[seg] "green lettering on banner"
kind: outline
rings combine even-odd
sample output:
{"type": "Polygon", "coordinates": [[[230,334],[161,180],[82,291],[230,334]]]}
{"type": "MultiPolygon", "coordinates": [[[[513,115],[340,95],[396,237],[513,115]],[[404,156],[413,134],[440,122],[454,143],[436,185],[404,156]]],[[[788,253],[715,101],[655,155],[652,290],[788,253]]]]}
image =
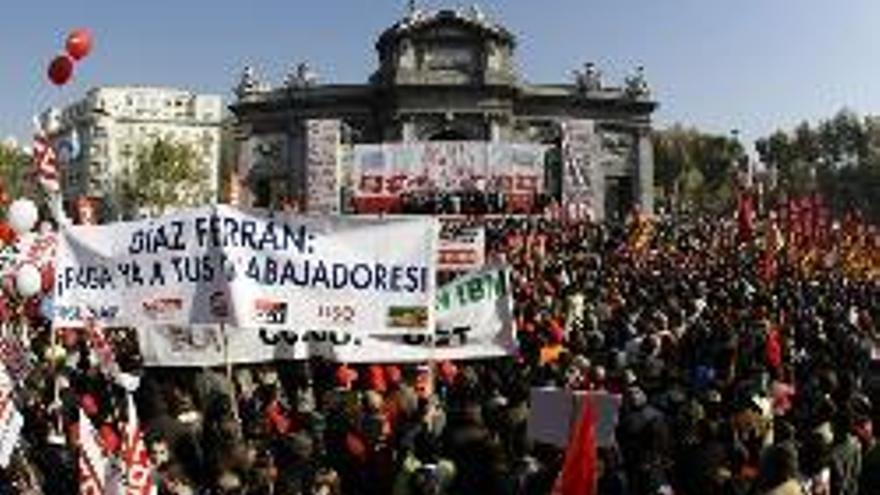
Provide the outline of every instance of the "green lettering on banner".
{"type": "Polygon", "coordinates": [[[506,272],[502,270],[491,273],[487,273],[486,278],[488,281],[489,293],[496,297],[500,297],[507,294],[507,281],[506,272]]]}
{"type": "Polygon", "coordinates": [[[438,311],[444,311],[449,309],[451,305],[451,299],[450,290],[443,288],[438,291],[437,300],[437,304],[436,306],[438,311]]]}
{"type": "Polygon", "coordinates": [[[505,296],[508,291],[508,283],[505,270],[496,270],[477,277],[467,277],[461,280],[455,281],[439,289],[437,294],[436,307],[439,311],[446,311],[455,306],[461,307],[479,303],[485,300],[505,296]]]}
{"type": "Polygon", "coordinates": [[[480,278],[475,278],[467,281],[467,289],[468,299],[466,304],[470,304],[477,303],[483,300],[486,295],[487,290],[484,290],[484,280],[480,278]]]}

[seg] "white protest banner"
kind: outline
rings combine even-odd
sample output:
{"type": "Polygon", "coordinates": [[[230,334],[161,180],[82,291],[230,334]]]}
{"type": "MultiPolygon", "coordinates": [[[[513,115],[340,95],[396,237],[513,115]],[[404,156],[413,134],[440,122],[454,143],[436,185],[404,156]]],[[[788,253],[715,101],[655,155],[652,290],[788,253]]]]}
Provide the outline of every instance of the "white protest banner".
{"type": "Polygon", "coordinates": [[[475,223],[463,217],[441,217],[440,237],[438,247],[438,271],[472,271],[481,268],[485,262],[485,229],[483,225],[475,223]]]}
{"type": "Polygon", "coordinates": [[[530,410],[527,428],[528,436],[531,440],[564,448],[568,444],[572,431],[580,417],[584,399],[591,400],[596,415],[595,432],[598,447],[606,447],[615,444],[615,430],[617,425],[622,396],[603,391],[574,391],[553,387],[541,387],[531,389],[530,400],[530,410]]]}
{"type": "MultiPolygon", "coordinates": [[[[229,361],[235,363],[253,363],[321,356],[339,362],[355,363],[422,362],[433,360],[482,359],[512,355],[516,349],[508,268],[487,267],[482,270],[462,277],[438,290],[436,329],[434,337],[422,334],[400,336],[384,335],[363,335],[348,331],[303,331],[262,328],[251,329],[226,327],[225,331],[228,341],[229,361]]],[[[139,338],[143,359],[147,366],[217,366],[225,362],[223,329],[216,325],[176,326],[164,325],[140,329],[139,338]]]]}
{"type": "Polygon", "coordinates": [[[517,348],[513,318],[513,305],[509,270],[501,267],[487,267],[482,270],[465,275],[438,289],[436,331],[433,341],[428,335],[406,335],[401,337],[377,336],[360,349],[350,353],[337,353],[337,360],[344,362],[380,363],[387,362],[423,362],[431,360],[458,360],[481,359],[513,355],[517,348]]]}
{"type": "Polygon", "coordinates": [[[434,274],[438,223],[430,217],[313,217],[243,211],[223,205],[182,211],[156,219],[97,226],[72,226],[61,232],[56,263],[55,326],[83,326],[89,319],[104,327],[174,325],[226,324],[244,328],[286,328],[323,332],[341,331],[362,334],[391,334],[428,332],[433,326],[434,274]]]}

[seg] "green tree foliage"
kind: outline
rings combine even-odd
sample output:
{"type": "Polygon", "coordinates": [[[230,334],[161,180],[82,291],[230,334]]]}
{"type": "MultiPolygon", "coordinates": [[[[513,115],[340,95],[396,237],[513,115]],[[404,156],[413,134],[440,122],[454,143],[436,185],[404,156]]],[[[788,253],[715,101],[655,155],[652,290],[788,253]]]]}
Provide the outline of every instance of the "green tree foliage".
{"type": "Polygon", "coordinates": [[[220,134],[220,159],[218,175],[219,175],[219,188],[218,195],[221,202],[229,202],[232,188],[233,173],[236,169],[238,160],[238,144],[235,135],[235,120],[229,116],[222,123],[220,134]]]}
{"type": "Polygon", "coordinates": [[[127,216],[135,214],[154,216],[161,215],[173,208],[202,205],[210,201],[212,196],[210,172],[203,164],[200,156],[193,146],[183,143],[178,143],[163,139],[157,139],[150,144],[140,147],[137,151],[132,169],[125,171],[117,181],[122,212],[127,216]]]}
{"type": "Polygon", "coordinates": [[[814,125],[804,121],[791,132],[779,130],[756,142],[756,150],[766,166],[776,170],[778,178],[778,192],[788,195],[799,195],[819,191],[837,213],[855,208],[867,214],[876,221],[880,219],[880,120],[874,117],[861,118],[851,111],[844,109],[829,119],[823,120],[814,125]]]}
{"type": "Polygon", "coordinates": [[[13,199],[23,195],[28,172],[31,168],[31,158],[21,148],[0,143],[0,192],[5,192],[9,198],[13,199]]]}
{"type": "Polygon", "coordinates": [[[667,205],[677,210],[684,208],[689,205],[702,209],[716,210],[728,204],[732,195],[732,181],[737,165],[744,157],[744,150],[737,140],[729,137],[704,133],[694,128],[687,128],[677,124],[665,130],[658,130],[653,135],[655,166],[655,184],[660,188],[660,194],[667,205]]]}

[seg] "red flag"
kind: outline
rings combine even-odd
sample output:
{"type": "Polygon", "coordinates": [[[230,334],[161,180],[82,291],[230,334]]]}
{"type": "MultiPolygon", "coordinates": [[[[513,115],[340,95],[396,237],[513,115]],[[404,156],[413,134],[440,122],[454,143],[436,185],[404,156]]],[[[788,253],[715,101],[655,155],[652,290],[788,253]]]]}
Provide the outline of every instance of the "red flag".
{"type": "Polygon", "coordinates": [[[140,426],[132,393],[127,394],[128,416],[124,429],[122,462],[125,484],[124,495],[153,495],[157,494],[157,488],[153,480],[153,468],[140,426]]]}
{"type": "Polygon", "coordinates": [[[813,200],[813,196],[806,196],[801,199],[801,220],[802,224],[801,231],[804,237],[803,241],[806,246],[811,247],[815,237],[816,218],[818,213],[817,208],[818,204],[813,200]]]}
{"type": "Polygon", "coordinates": [[[566,452],[562,471],[557,479],[552,492],[553,495],[595,495],[597,491],[597,448],[595,432],[596,416],[590,400],[584,396],[582,412],[566,452]]]}
{"type": "Polygon", "coordinates": [[[796,199],[790,199],[788,209],[789,214],[788,237],[788,245],[795,249],[800,243],[803,236],[802,224],[802,214],[800,206],[800,202],[796,199]]]}
{"type": "Polygon", "coordinates": [[[768,333],[765,344],[765,355],[767,363],[774,369],[777,370],[782,366],[782,348],[781,335],[778,327],[774,326],[768,333]]]}
{"type": "Polygon", "coordinates": [[[737,208],[737,223],[738,227],[737,234],[738,241],[742,243],[747,243],[751,241],[754,233],[754,206],[752,196],[747,193],[743,193],[739,196],[737,208]]]}
{"type": "Polygon", "coordinates": [[[80,407],[79,414],[79,478],[81,495],[104,495],[109,483],[111,466],[99,444],[97,438],[98,433],[85,413],[80,407]]]}
{"type": "Polygon", "coordinates": [[[40,130],[34,137],[32,148],[33,152],[33,159],[36,177],[43,188],[50,193],[55,193],[59,191],[59,174],[57,166],[57,155],[44,130],[40,130]]]}

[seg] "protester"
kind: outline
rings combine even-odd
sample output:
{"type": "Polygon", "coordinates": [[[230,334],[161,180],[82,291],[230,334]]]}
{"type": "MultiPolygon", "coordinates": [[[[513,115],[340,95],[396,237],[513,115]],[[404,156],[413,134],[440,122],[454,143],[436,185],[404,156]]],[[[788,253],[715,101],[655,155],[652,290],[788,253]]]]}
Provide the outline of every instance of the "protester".
{"type": "MultiPolygon", "coordinates": [[[[872,427],[878,411],[874,355],[880,313],[876,237],[855,238],[844,228],[833,233],[837,240],[820,243],[798,239],[770,253],[757,225],[749,237],[735,221],[701,218],[685,222],[661,217],[646,225],[641,219],[621,228],[579,220],[499,217],[479,220],[487,229],[487,259],[511,265],[519,348],[517,356],[479,361],[409,365],[341,366],[318,359],[222,369],[143,369],[133,331],[106,331],[122,372],[141,377],[136,396],[154,483],[161,494],[525,494],[549,493],[562,470],[563,450],[531,440],[527,427],[530,387],[548,385],[621,394],[623,400],[613,444],[599,448],[594,477],[597,494],[880,494],[878,450],[872,427]]],[[[77,484],[77,425],[81,408],[99,433],[98,443],[107,454],[124,449],[127,390],[103,369],[86,331],[66,334],[63,356],[38,360],[23,391],[24,438],[0,480],[4,493],[75,493],[77,484]]],[[[34,328],[30,355],[42,357],[52,344],[46,327],[34,328]]],[[[489,207],[473,198],[480,212],[489,207]]]]}

